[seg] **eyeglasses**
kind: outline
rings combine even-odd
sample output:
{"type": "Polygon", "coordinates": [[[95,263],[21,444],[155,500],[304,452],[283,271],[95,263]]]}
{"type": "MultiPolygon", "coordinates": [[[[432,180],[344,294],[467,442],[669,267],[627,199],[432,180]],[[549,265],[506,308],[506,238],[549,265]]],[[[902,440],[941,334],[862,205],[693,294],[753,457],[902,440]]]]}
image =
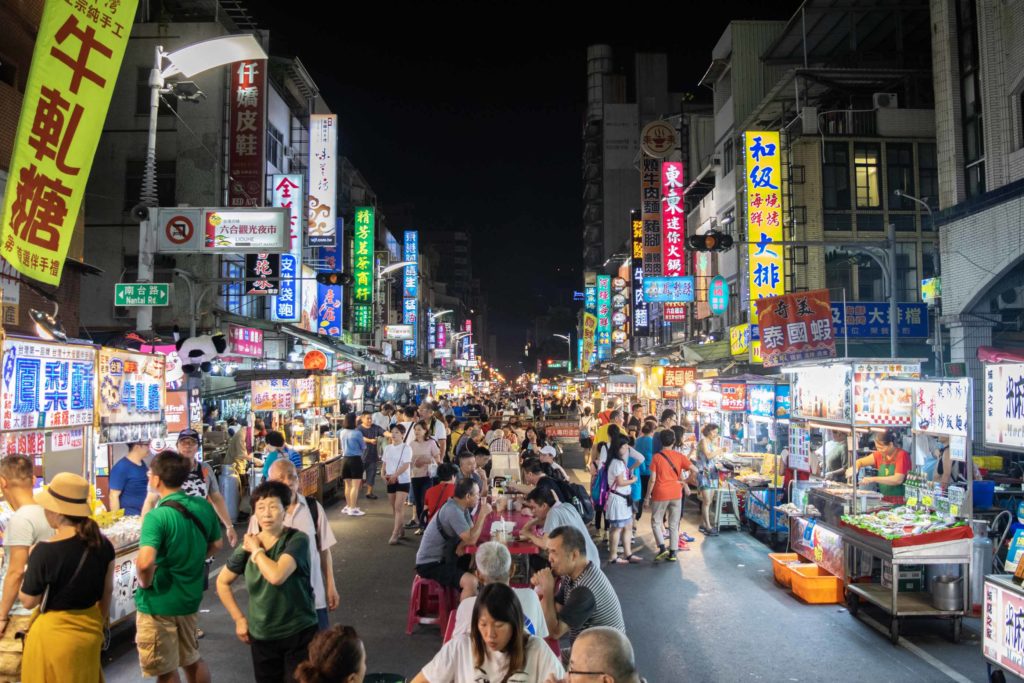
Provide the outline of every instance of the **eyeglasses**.
{"type": "Polygon", "coordinates": [[[571,680],[573,676],[604,676],[607,675],[603,672],[580,671],[574,670],[570,668],[566,673],[570,680],[571,680]]]}

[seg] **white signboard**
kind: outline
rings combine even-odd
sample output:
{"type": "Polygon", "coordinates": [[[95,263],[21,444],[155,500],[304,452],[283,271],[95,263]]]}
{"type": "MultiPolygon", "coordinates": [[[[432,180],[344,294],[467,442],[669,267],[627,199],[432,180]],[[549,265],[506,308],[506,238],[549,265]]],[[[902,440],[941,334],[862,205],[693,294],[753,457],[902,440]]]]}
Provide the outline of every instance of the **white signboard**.
{"type": "Polygon", "coordinates": [[[855,421],[859,424],[905,426],[911,425],[913,410],[913,394],[910,385],[883,381],[888,378],[920,378],[920,363],[893,363],[879,360],[879,362],[853,363],[853,405],[855,421]]]}
{"type": "Polygon", "coordinates": [[[332,246],[336,244],[337,148],[337,114],[315,114],[310,117],[309,167],[310,183],[308,194],[308,220],[307,231],[309,246],[332,246]]]}
{"type": "Polygon", "coordinates": [[[990,447],[1024,450],[1024,363],[986,364],[985,371],[985,443],[990,447]]]}
{"type": "Polygon", "coordinates": [[[606,383],[606,393],[610,395],[624,395],[635,394],[637,389],[637,378],[632,375],[614,375],[609,377],[606,383]]]}
{"type": "Polygon", "coordinates": [[[981,621],[983,632],[983,650],[985,657],[1017,677],[1024,676],[1024,599],[1015,592],[989,581],[984,581],[984,606],[981,621]]]}
{"type": "Polygon", "coordinates": [[[96,351],[93,346],[57,344],[9,338],[3,341],[2,359],[0,363],[0,431],[38,430],[92,425],[96,385],[95,370],[96,351]]]}
{"type": "Polygon", "coordinates": [[[967,437],[971,414],[970,384],[967,378],[948,380],[928,381],[909,383],[905,386],[912,388],[915,407],[913,428],[917,431],[930,434],[967,437]]]}
{"type": "Polygon", "coordinates": [[[409,340],[413,338],[413,325],[386,325],[384,328],[384,338],[388,340],[409,340]]]}
{"type": "Polygon", "coordinates": [[[811,461],[810,434],[809,430],[793,426],[790,426],[790,453],[788,461],[788,466],[792,469],[804,472],[811,472],[811,461]]]}
{"type": "Polygon", "coordinates": [[[433,349],[434,359],[452,359],[452,350],[448,348],[440,349],[442,348],[433,349]]]}
{"type": "Polygon", "coordinates": [[[203,213],[204,217],[204,251],[214,253],[240,253],[249,252],[272,253],[284,253],[290,251],[290,210],[286,208],[269,208],[259,208],[205,209],[203,213]]]}
{"type": "Polygon", "coordinates": [[[114,561],[113,582],[113,590],[110,608],[110,620],[112,624],[135,613],[134,593],[138,586],[135,563],[138,553],[138,549],[127,554],[116,557],[114,561]]]}
{"type": "Polygon", "coordinates": [[[301,298],[302,281],[296,279],[300,274],[302,262],[302,222],[301,211],[304,205],[303,192],[303,178],[301,174],[274,175],[272,179],[272,206],[286,209],[289,213],[289,223],[291,250],[280,255],[281,281],[278,288],[278,294],[271,297],[271,319],[280,322],[295,322],[301,319],[299,306],[301,298]]]}

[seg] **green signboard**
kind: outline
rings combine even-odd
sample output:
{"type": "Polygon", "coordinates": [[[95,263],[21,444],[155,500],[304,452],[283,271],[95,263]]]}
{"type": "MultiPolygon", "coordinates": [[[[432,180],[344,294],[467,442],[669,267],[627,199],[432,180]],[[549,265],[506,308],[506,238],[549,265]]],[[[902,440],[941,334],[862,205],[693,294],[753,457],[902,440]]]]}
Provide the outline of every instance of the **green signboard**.
{"type": "Polygon", "coordinates": [[[141,306],[168,306],[170,302],[170,283],[116,283],[114,293],[115,305],[124,307],[141,306]]]}
{"type": "Polygon", "coordinates": [[[353,331],[359,333],[368,333],[373,331],[374,247],[375,211],[374,207],[357,207],[355,213],[353,248],[352,252],[354,287],[353,285],[354,323],[353,331]]]}

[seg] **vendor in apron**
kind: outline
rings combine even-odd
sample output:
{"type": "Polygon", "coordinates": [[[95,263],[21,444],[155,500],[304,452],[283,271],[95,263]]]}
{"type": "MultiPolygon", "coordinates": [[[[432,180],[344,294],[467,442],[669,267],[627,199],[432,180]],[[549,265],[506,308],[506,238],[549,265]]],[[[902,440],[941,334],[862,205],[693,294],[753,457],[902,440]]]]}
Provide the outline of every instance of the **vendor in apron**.
{"type": "MultiPolygon", "coordinates": [[[[875,440],[876,451],[870,455],[857,459],[855,465],[856,470],[868,466],[874,466],[878,471],[878,475],[861,478],[857,484],[877,484],[884,501],[899,504],[904,504],[904,482],[911,467],[910,454],[897,446],[897,436],[894,430],[888,430],[878,435],[875,440]]],[[[853,470],[847,469],[847,479],[852,478],[853,470]]]]}

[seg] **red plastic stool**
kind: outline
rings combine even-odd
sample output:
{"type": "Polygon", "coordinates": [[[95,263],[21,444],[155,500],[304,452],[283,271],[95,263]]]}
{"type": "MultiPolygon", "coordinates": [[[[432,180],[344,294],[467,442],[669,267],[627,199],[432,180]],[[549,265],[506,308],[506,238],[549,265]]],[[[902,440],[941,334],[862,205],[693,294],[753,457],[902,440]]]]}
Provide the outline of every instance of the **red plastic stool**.
{"type": "Polygon", "coordinates": [[[451,591],[435,581],[423,578],[416,574],[413,581],[408,612],[406,633],[411,635],[417,624],[429,624],[436,625],[443,629],[447,626],[449,615],[457,603],[451,602],[451,591]]]}

